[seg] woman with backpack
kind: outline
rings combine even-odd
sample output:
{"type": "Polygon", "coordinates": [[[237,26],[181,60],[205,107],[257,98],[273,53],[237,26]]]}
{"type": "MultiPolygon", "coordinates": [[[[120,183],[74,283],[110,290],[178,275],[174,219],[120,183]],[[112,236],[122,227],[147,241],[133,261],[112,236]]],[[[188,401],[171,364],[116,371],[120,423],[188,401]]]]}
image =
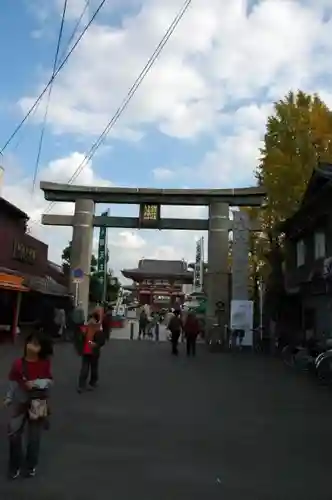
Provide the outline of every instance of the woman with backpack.
{"type": "Polygon", "coordinates": [[[41,434],[47,423],[50,412],[48,400],[49,396],[49,390],[53,382],[50,359],[53,352],[52,342],[39,332],[28,336],[25,343],[23,356],[13,362],[9,375],[9,387],[4,402],[5,406],[10,408],[10,416],[8,428],[9,442],[9,454],[8,475],[10,479],[16,479],[20,476],[23,466],[25,466],[25,476],[29,478],[35,476],[36,468],[38,464],[41,434]],[[23,436],[26,429],[26,449],[23,453],[23,436]]]}

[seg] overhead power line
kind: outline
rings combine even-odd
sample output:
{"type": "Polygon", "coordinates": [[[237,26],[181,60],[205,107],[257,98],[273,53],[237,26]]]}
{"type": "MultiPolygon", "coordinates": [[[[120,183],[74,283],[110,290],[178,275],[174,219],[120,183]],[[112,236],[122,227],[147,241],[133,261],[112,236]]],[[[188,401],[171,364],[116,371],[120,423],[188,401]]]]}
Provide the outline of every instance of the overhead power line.
{"type": "MultiPolygon", "coordinates": [[[[98,138],[94,143],[67,183],[70,184],[74,181],[92,158],[106,138],[109,133],[127,107],[136,92],[142,83],[151,68],[154,64],[176,28],[191,4],[193,0],[186,0],[182,7],[173,20],[162,39],[157,46],[152,55],[129,90],[126,96],[113,116],[98,138]]],[[[44,213],[49,213],[55,203],[51,202],[44,213]]]]}
{"type": "Polygon", "coordinates": [[[82,21],[89,7],[90,1],[92,0],[86,0],[85,4],[81,13],[75,24],[74,28],[66,44],[66,47],[62,53],[60,58],[58,60],[62,61],[66,55],[66,53],[71,44],[75,38],[76,35],[78,31],[82,21]]]}
{"type": "Polygon", "coordinates": [[[54,77],[57,67],[64,26],[67,8],[68,0],[64,0],[64,4],[61,19],[60,26],[54,59],[51,79],[52,81],[48,89],[46,104],[41,130],[39,141],[35,166],[33,178],[32,191],[34,193],[36,181],[38,173],[43,143],[44,136],[47,122],[49,108],[53,86],[54,81],[54,77]]]}
{"type": "MultiPolygon", "coordinates": [[[[71,44],[75,38],[76,35],[80,27],[82,21],[86,13],[89,6],[91,0],[86,0],[86,2],[81,14],[78,19],[70,36],[68,40],[65,45],[65,47],[62,53],[61,57],[58,57],[58,61],[62,61],[66,55],[67,52],[70,48],[71,44]]],[[[22,136],[22,131],[17,142],[14,147],[14,151],[17,149],[22,142],[24,134],[24,132],[22,136]]],[[[31,114],[31,117],[35,115],[39,107],[41,101],[39,101],[39,102],[31,114]]]]}
{"type": "Polygon", "coordinates": [[[33,112],[38,105],[41,100],[48,90],[50,86],[58,75],[67,62],[70,57],[79,44],[82,39],[89,28],[106,2],[106,0],[102,0],[98,7],[93,14],[88,23],[84,28],[80,35],[67,54],[55,72],[46,85],[43,90],[34,103],[30,108],[24,117],[7,140],[1,149],[0,153],[3,153],[8,146],[21,128],[33,112]]]}

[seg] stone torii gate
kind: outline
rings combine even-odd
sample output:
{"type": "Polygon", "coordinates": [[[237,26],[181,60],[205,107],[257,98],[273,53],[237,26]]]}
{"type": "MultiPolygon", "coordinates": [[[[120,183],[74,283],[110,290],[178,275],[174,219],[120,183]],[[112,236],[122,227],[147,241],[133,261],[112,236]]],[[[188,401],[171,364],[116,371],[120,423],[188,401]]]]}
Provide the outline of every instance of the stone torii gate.
{"type": "MultiPolygon", "coordinates": [[[[228,323],[229,294],[228,287],[228,232],[233,229],[233,222],[229,218],[229,206],[239,207],[260,206],[266,194],[263,188],[255,187],[232,189],[161,189],[79,186],[47,182],[41,182],[40,187],[44,191],[45,199],[52,202],[75,202],[75,215],[60,215],[46,214],[41,217],[44,225],[73,226],[71,269],[79,268],[83,270],[85,277],[79,288],[79,300],[87,314],[89,293],[90,269],[92,250],[93,227],[103,226],[116,228],[139,229],[162,229],[208,231],[208,272],[206,278],[207,300],[207,325],[211,325],[215,320],[216,302],[225,303],[224,325],[228,323]],[[173,219],[161,218],[160,213],[161,205],[190,206],[209,206],[209,219],[173,219]],[[134,204],[140,206],[139,217],[95,216],[95,207],[96,203],[111,204],[134,204]]],[[[247,248],[239,243],[235,249],[239,256],[243,255],[247,248]]],[[[244,228],[246,232],[260,228],[252,226],[244,228]]],[[[240,278],[242,283],[247,278],[240,278]]],[[[242,262],[239,257],[236,262],[242,262]]]]}

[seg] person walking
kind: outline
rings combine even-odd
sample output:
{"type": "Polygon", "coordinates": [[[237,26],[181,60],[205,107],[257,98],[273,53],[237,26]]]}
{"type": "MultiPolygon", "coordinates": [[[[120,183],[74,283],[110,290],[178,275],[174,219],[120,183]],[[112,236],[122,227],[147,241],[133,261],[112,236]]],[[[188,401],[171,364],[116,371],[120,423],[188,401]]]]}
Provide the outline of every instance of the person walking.
{"type": "Polygon", "coordinates": [[[87,325],[84,325],[81,329],[81,334],[76,343],[76,349],[82,360],[78,384],[78,393],[82,393],[86,390],[92,390],[97,387],[99,378],[99,365],[101,348],[105,345],[105,338],[103,333],[99,315],[96,311],[92,315],[87,325]],[[87,382],[90,375],[88,387],[87,382]]]}
{"type": "Polygon", "coordinates": [[[183,328],[186,341],[186,349],[188,357],[192,355],[194,357],[196,354],[196,344],[198,333],[199,335],[200,327],[198,320],[196,316],[193,312],[189,312],[185,323],[183,328]]]}
{"type": "Polygon", "coordinates": [[[50,359],[53,353],[52,343],[43,333],[39,332],[28,336],[25,343],[23,356],[13,362],[9,375],[9,386],[3,404],[10,409],[10,415],[8,428],[9,444],[8,478],[14,480],[19,477],[23,466],[25,466],[25,477],[30,478],[35,476],[39,458],[41,434],[46,425],[49,415],[49,390],[53,383],[50,359]],[[26,448],[23,452],[23,436],[26,430],[26,448]]]}
{"type": "Polygon", "coordinates": [[[175,310],[173,316],[172,316],[168,325],[168,329],[170,330],[171,334],[172,354],[176,356],[178,355],[178,344],[182,329],[182,324],[179,310],[175,310]]]}
{"type": "Polygon", "coordinates": [[[138,338],[140,341],[143,335],[143,339],[144,339],[146,335],[146,331],[148,323],[148,317],[146,312],[144,308],[143,308],[140,313],[139,320],[139,329],[138,338]]]}
{"type": "Polygon", "coordinates": [[[81,329],[82,327],[85,323],[85,314],[83,308],[82,302],[79,302],[75,307],[72,312],[71,319],[73,327],[73,331],[74,341],[81,337],[81,329]]]}
{"type": "Polygon", "coordinates": [[[159,336],[161,320],[161,317],[159,312],[155,312],[154,321],[154,327],[155,341],[158,342],[159,342],[159,336]]]}
{"type": "Polygon", "coordinates": [[[66,328],[66,315],[65,311],[62,306],[61,308],[56,308],[54,312],[54,322],[57,328],[57,336],[61,338],[62,336],[63,338],[66,328]]]}

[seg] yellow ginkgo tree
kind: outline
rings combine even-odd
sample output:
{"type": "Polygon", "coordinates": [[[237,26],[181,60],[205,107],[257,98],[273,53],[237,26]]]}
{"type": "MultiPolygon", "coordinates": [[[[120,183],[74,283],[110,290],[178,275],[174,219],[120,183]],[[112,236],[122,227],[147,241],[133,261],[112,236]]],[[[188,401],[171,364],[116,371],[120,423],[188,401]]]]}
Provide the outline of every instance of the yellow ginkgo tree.
{"type": "Polygon", "coordinates": [[[255,246],[259,261],[265,261],[262,272],[268,280],[271,289],[277,297],[282,291],[283,283],[281,266],[282,262],[282,240],[279,229],[280,223],[292,215],[299,207],[308,183],[315,168],[319,162],[332,163],[332,112],[324,102],[316,95],[310,95],[298,90],[298,93],[290,92],[281,100],[275,103],[273,113],[268,117],[265,136],[259,163],[256,170],[256,175],[259,185],[264,185],[267,192],[265,207],[257,211],[253,210],[260,221],[263,230],[261,234],[255,236],[256,240],[255,246]]]}

